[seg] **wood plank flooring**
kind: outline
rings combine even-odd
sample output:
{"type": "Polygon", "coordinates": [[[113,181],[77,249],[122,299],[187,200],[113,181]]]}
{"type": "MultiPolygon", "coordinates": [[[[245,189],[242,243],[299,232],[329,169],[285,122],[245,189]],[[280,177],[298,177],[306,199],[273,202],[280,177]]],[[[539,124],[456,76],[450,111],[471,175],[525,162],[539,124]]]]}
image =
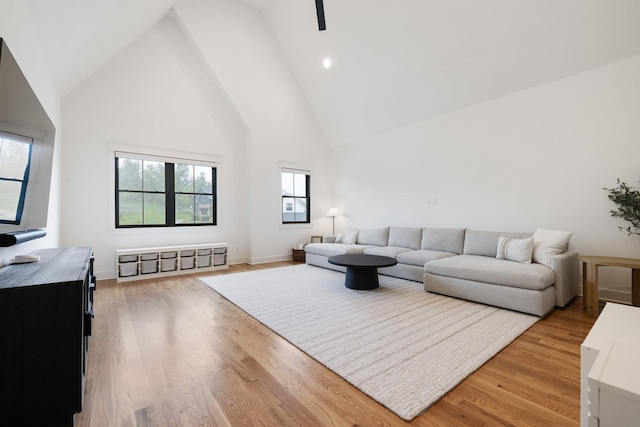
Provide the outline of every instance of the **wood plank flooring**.
{"type": "MultiPolygon", "coordinates": [[[[407,423],[211,290],[194,275],[131,282],[99,281],[95,295],[95,312],[83,412],[76,416],[75,426],[467,426],[579,426],[579,369],[580,345],[595,321],[582,312],[582,299],[576,298],[566,309],[558,309],[536,324],[411,423],[407,423]]],[[[212,274],[225,274],[294,264],[283,262],[258,266],[238,265],[212,274]]]]}

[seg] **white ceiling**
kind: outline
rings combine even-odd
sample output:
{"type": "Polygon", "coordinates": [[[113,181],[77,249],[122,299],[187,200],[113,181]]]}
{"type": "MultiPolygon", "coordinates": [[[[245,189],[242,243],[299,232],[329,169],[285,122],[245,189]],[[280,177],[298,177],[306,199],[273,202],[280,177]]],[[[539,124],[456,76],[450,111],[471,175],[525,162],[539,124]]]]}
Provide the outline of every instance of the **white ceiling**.
{"type": "MultiPolygon", "coordinates": [[[[372,135],[577,73],[640,53],[640,0],[324,0],[327,30],[319,33],[315,13],[315,0],[239,0],[261,10],[297,80],[330,143],[334,145],[362,140],[372,135]],[[321,66],[325,56],[331,56],[334,65],[328,71],[321,66]]],[[[61,94],[66,94],[159,20],[177,0],[25,0],[39,32],[61,94]]]]}
{"type": "Polygon", "coordinates": [[[91,75],[155,24],[178,0],[25,0],[46,55],[60,94],[64,96],[85,79],[91,75]]]}

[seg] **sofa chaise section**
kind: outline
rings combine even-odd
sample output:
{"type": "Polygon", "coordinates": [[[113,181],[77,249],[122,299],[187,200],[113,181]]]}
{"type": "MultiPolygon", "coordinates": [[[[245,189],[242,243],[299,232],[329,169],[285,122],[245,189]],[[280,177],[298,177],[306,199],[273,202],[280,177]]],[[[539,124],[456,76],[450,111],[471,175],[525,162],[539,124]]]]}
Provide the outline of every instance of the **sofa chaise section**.
{"type": "Polygon", "coordinates": [[[459,256],[430,262],[425,265],[424,286],[426,291],[437,293],[542,316],[547,315],[555,306],[564,307],[576,294],[576,284],[578,280],[578,254],[574,252],[566,252],[551,256],[547,266],[537,262],[518,262],[495,258],[500,236],[516,239],[531,237],[532,233],[507,233],[466,230],[464,253],[459,256]]]}
{"type": "Polygon", "coordinates": [[[549,268],[539,264],[524,264],[475,255],[460,255],[460,256],[432,262],[425,265],[424,286],[427,291],[530,313],[542,316],[555,307],[554,272],[549,268]]]}

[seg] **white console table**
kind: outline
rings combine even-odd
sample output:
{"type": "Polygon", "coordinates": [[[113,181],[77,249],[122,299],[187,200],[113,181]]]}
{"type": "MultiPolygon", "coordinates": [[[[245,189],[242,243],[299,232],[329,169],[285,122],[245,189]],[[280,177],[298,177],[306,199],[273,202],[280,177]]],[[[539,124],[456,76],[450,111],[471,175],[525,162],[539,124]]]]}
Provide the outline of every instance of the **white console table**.
{"type": "Polygon", "coordinates": [[[619,362],[635,357],[638,353],[628,354],[635,346],[640,346],[640,308],[608,302],[581,346],[581,427],[636,425],[626,423],[624,418],[632,414],[634,424],[640,417],[640,388],[629,386],[628,379],[633,378],[640,378],[640,367],[637,360],[633,363],[625,363],[619,362]],[[627,408],[626,412],[619,409],[621,404],[627,408]]]}

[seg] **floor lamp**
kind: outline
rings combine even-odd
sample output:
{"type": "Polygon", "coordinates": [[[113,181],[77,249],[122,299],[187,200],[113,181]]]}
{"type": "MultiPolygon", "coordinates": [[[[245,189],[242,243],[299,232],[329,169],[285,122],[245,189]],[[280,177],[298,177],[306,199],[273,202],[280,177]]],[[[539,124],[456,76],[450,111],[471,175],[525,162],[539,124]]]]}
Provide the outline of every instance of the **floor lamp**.
{"type": "Polygon", "coordinates": [[[335,208],[330,208],[327,212],[325,216],[330,217],[332,217],[332,226],[333,224],[332,231],[332,235],[335,235],[335,217],[339,215],[339,213],[337,209],[335,208]]]}

